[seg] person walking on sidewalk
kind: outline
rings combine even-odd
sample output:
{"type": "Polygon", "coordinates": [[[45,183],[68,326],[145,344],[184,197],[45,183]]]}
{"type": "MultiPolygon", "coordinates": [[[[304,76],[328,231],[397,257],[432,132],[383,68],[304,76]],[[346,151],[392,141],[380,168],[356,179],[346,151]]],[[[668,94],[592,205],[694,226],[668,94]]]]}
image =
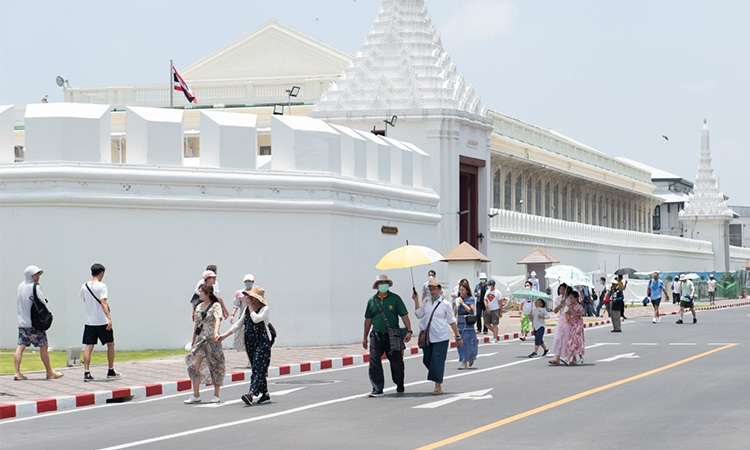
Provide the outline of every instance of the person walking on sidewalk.
{"type": "Polygon", "coordinates": [[[121,374],[115,371],[114,367],[115,355],[115,347],[113,325],[108,299],[108,293],[107,286],[102,282],[106,269],[102,264],[96,263],[91,266],[92,279],[82,285],[80,294],[85,306],[86,318],[82,342],[85,346],[83,358],[84,370],[84,381],[88,382],[94,380],[90,372],[91,353],[98,341],[107,346],[108,371],[106,377],[110,379],[120,378],[121,374]]]}
{"type": "Polygon", "coordinates": [[[624,312],[625,307],[624,300],[624,294],[617,279],[614,279],[609,293],[612,323],[613,327],[612,332],[621,332],[621,316],[624,312]]]}
{"type": "Polygon", "coordinates": [[[489,290],[486,294],[485,299],[485,305],[486,309],[485,316],[485,323],[493,335],[493,336],[489,343],[495,343],[499,341],[499,321],[502,316],[502,310],[503,304],[502,295],[500,291],[496,289],[496,284],[495,280],[488,280],[489,290]]]}
{"type": "Polygon", "coordinates": [[[429,297],[429,290],[428,285],[429,281],[436,278],[436,271],[431,269],[428,272],[428,280],[423,284],[422,291],[421,300],[423,301],[427,298],[429,297]]]}
{"type": "Polygon", "coordinates": [[[475,286],[474,293],[474,297],[476,301],[476,324],[477,334],[482,333],[487,335],[488,331],[486,324],[483,324],[484,300],[488,290],[487,279],[487,275],[484,273],[480,273],[479,278],[479,283],[475,286]]]}
{"type": "Polygon", "coordinates": [[[553,344],[552,350],[554,354],[554,358],[548,362],[551,365],[558,365],[562,362],[567,365],[567,361],[568,353],[567,344],[570,338],[570,325],[567,320],[566,315],[569,303],[573,299],[569,295],[568,290],[570,289],[565,283],[561,283],[558,287],[558,294],[553,303],[553,312],[558,315],[558,322],[554,329],[553,344]]]}
{"type": "Polygon", "coordinates": [[[201,301],[196,307],[194,315],[194,330],[191,349],[185,359],[188,375],[192,382],[193,395],[183,403],[187,404],[200,403],[200,385],[210,377],[214,388],[214,395],[210,403],[220,403],[220,389],[223,383],[225,372],[225,360],[223,351],[219,338],[219,330],[222,317],[221,307],[215,295],[211,284],[204,284],[197,290],[201,301]]]}
{"type": "Polygon", "coordinates": [[[475,305],[475,299],[471,295],[470,285],[467,283],[462,283],[459,287],[459,297],[456,298],[455,310],[457,319],[457,327],[463,343],[463,345],[458,349],[460,366],[457,368],[462,371],[468,367],[472,367],[477,356],[478,350],[478,341],[474,326],[472,319],[476,320],[475,305]]]}
{"type": "Polygon", "coordinates": [[[46,331],[36,330],[33,326],[31,318],[31,309],[36,297],[41,302],[46,300],[38,282],[44,271],[36,266],[31,265],[24,270],[24,279],[19,285],[17,290],[18,343],[14,355],[14,381],[20,381],[28,379],[20,370],[23,354],[27,346],[39,347],[41,360],[46,370],[46,379],[57,379],[62,377],[63,373],[52,370],[49,357],[46,331]]]}
{"type": "MultiPolygon", "coordinates": [[[[372,287],[377,292],[368,300],[364,316],[364,331],[362,345],[364,349],[368,349],[368,336],[369,338],[369,377],[372,387],[369,397],[382,397],[385,382],[382,365],[382,356],[385,352],[390,363],[391,376],[399,394],[404,392],[404,367],[403,354],[401,350],[392,349],[389,334],[389,328],[399,330],[398,321],[399,316],[407,330],[405,341],[409,343],[412,333],[408,311],[401,297],[389,290],[394,285],[387,275],[383,274],[376,277],[372,287]]],[[[414,293],[415,299],[418,294],[414,293]]]]}
{"type": "MultiPolygon", "coordinates": [[[[235,299],[233,303],[233,308],[229,316],[230,324],[234,324],[235,314],[239,311],[243,311],[246,306],[245,298],[247,296],[245,292],[251,290],[255,282],[253,274],[246,274],[243,278],[245,289],[236,291],[235,294],[235,299]]],[[[245,352],[244,331],[244,321],[238,319],[238,327],[234,334],[235,336],[233,344],[233,349],[239,352],[241,351],[245,352]]],[[[250,355],[248,355],[248,363],[247,368],[251,367],[250,355]]],[[[240,313],[240,318],[242,317],[242,313],[240,313]]]]}
{"type": "Polygon", "coordinates": [[[450,302],[444,299],[441,294],[441,283],[437,280],[431,280],[428,285],[430,290],[430,298],[424,301],[421,306],[416,294],[412,295],[415,308],[415,314],[419,321],[420,330],[428,335],[429,343],[423,350],[423,363],[428,370],[427,379],[436,383],[432,395],[443,395],[442,386],[444,377],[445,365],[451,330],[455,335],[456,344],[459,348],[463,345],[461,336],[458,330],[450,302]]]}
{"type": "Polygon", "coordinates": [[[256,402],[260,404],[270,401],[270,394],[268,390],[266,376],[271,358],[271,349],[275,339],[270,322],[269,308],[265,295],[265,290],[259,286],[254,286],[250,289],[243,291],[243,298],[246,305],[240,317],[229,330],[219,337],[220,342],[233,333],[243,329],[245,334],[244,341],[247,354],[252,366],[252,372],[249,392],[240,397],[247,406],[253,406],[253,396],[258,397],[256,402]]]}
{"type": "Polygon", "coordinates": [[[541,346],[544,351],[542,356],[546,356],[549,351],[543,340],[544,335],[546,330],[545,325],[545,320],[549,318],[549,314],[546,309],[546,305],[543,299],[540,298],[536,300],[535,308],[532,309],[531,316],[534,332],[535,344],[534,351],[529,356],[530,359],[538,356],[539,347],[541,346]]]}
{"type": "Polygon", "coordinates": [[[647,289],[647,295],[653,305],[654,313],[652,323],[660,323],[661,321],[660,313],[659,309],[664,291],[664,283],[659,277],[659,272],[653,272],[653,278],[649,281],[647,289]]]}
{"type": "Polygon", "coordinates": [[[607,313],[610,317],[612,315],[609,311],[609,303],[604,301],[607,297],[607,288],[606,279],[603,275],[599,280],[599,284],[597,287],[600,292],[598,305],[596,309],[596,316],[600,317],[602,307],[604,306],[607,313]]]}
{"type": "Polygon", "coordinates": [[[717,283],[715,279],[713,274],[711,274],[710,276],[709,274],[709,279],[707,282],[707,286],[709,299],[710,301],[710,305],[715,305],[716,285],[717,283]]]}
{"type": "MultiPolygon", "coordinates": [[[[533,298],[527,296],[521,300],[522,310],[521,325],[521,334],[518,338],[522,341],[525,341],[530,331],[531,327],[530,315],[534,305],[533,298]]],[[[533,288],[531,281],[526,281],[524,285],[525,289],[532,290],[533,288]]]]}
{"type": "Polygon", "coordinates": [[[680,282],[679,280],[680,276],[676,275],[673,279],[672,283],[671,284],[672,294],[673,304],[678,304],[680,300],[681,295],[680,294],[680,282]]]}
{"type": "Polygon", "coordinates": [[[680,303],[679,318],[676,322],[678,324],[682,324],[684,311],[685,309],[689,309],[692,313],[693,317],[693,323],[697,323],[696,310],[695,312],[694,302],[695,288],[694,283],[683,274],[680,277],[680,291],[682,295],[680,303]]]}

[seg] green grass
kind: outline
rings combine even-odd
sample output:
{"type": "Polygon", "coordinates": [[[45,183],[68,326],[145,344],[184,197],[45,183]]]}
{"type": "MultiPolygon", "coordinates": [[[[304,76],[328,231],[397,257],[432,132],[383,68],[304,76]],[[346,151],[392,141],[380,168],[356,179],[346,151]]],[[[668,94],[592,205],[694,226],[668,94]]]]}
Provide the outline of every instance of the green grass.
{"type": "MultiPolygon", "coordinates": [[[[180,348],[180,350],[156,350],[134,351],[116,351],[115,362],[150,359],[178,355],[184,355],[188,352],[180,348]]],[[[41,361],[38,350],[39,349],[27,347],[24,353],[21,365],[21,372],[43,371],[44,367],[41,361]]],[[[4,349],[0,351],[0,374],[14,374],[13,359],[14,350],[4,349]]],[[[67,351],[49,351],[51,365],[54,368],[62,368],[67,366],[67,351]]],[[[107,362],[107,356],[106,351],[96,351],[92,353],[91,364],[102,364],[107,362]]]]}

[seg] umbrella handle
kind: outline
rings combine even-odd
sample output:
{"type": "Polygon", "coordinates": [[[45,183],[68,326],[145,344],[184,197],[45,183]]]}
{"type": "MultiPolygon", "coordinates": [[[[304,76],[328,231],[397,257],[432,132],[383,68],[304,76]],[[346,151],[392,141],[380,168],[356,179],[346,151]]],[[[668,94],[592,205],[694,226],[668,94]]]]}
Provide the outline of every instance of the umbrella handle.
{"type": "MultiPolygon", "coordinates": [[[[414,277],[413,273],[413,269],[411,266],[410,269],[412,282],[412,286],[413,294],[416,295],[417,293],[416,289],[415,288],[414,277]]],[[[408,244],[408,241],[407,242],[408,244]]]]}

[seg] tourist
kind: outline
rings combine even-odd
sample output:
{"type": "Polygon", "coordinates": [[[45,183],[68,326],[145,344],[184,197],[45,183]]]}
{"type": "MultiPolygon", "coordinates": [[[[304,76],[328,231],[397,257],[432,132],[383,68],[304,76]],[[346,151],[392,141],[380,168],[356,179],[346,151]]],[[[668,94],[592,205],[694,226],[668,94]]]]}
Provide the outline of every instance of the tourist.
{"type": "Polygon", "coordinates": [[[556,297],[553,304],[553,312],[558,315],[558,321],[554,331],[553,342],[553,346],[552,350],[554,354],[554,358],[548,362],[552,365],[558,365],[562,362],[567,365],[567,344],[570,338],[570,325],[566,319],[567,308],[570,300],[566,294],[568,287],[565,283],[561,283],[558,287],[556,297]]]}
{"type": "Polygon", "coordinates": [[[495,280],[488,280],[489,290],[486,294],[485,301],[485,323],[494,336],[491,338],[490,343],[494,343],[499,342],[499,322],[502,315],[502,310],[503,304],[502,295],[500,291],[496,289],[496,284],[495,280]]]}
{"type": "MultiPolygon", "coordinates": [[[[390,291],[394,283],[384,274],[376,277],[372,287],[377,292],[368,300],[364,316],[364,331],[362,345],[364,349],[368,349],[368,335],[369,337],[369,377],[372,388],[369,397],[382,397],[385,382],[382,365],[382,356],[385,352],[390,363],[391,376],[399,394],[404,392],[404,364],[402,351],[393,349],[389,335],[389,329],[399,330],[399,316],[407,330],[405,341],[409,343],[412,333],[408,311],[400,296],[390,291]]],[[[417,294],[413,292],[413,297],[416,298],[417,294]]],[[[434,283],[434,279],[428,283],[434,283]]]]}
{"type": "Polygon", "coordinates": [[[115,371],[114,367],[115,353],[115,346],[111,313],[108,301],[108,288],[102,281],[106,270],[102,264],[96,263],[91,266],[92,279],[81,287],[80,294],[85,306],[86,318],[82,342],[85,346],[83,359],[84,369],[84,383],[94,380],[90,372],[90,366],[91,354],[98,341],[107,346],[108,371],[106,377],[110,379],[120,378],[121,374],[115,371]]]}
{"type": "Polygon", "coordinates": [[[609,293],[610,303],[610,312],[612,320],[613,330],[610,332],[621,332],[621,316],[624,312],[625,307],[623,291],[621,287],[621,283],[615,278],[612,282],[611,288],[609,293]]]}
{"type": "Polygon", "coordinates": [[[436,271],[432,269],[428,271],[428,280],[423,284],[422,291],[422,295],[421,300],[423,301],[427,298],[429,297],[429,291],[428,284],[430,280],[435,279],[436,275],[436,271]]]}
{"type": "Polygon", "coordinates": [[[192,381],[193,395],[183,403],[187,404],[200,403],[200,383],[207,381],[210,376],[214,389],[214,395],[210,403],[220,403],[220,389],[223,383],[225,372],[225,360],[219,336],[219,329],[222,318],[221,307],[217,298],[214,293],[212,284],[207,283],[199,287],[198,292],[201,302],[197,305],[194,315],[194,324],[191,349],[185,359],[189,377],[192,381]]]}
{"type": "Polygon", "coordinates": [[[708,294],[710,302],[710,305],[715,305],[716,285],[717,283],[715,279],[713,274],[710,274],[707,283],[708,294]]]}
{"type": "Polygon", "coordinates": [[[605,302],[605,298],[607,297],[607,291],[606,278],[602,275],[599,280],[599,285],[597,287],[600,292],[599,297],[599,302],[596,311],[596,316],[600,318],[600,313],[603,306],[605,307],[605,311],[607,311],[608,315],[611,316],[609,312],[609,307],[608,302],[605,302]]]}
{"type": "Polygon", "coordinates": [[[618,285],[619,288],[622,293],[623,302],[622,307],[621,316],[622,320],[626,320],[625,313],[625,311],[624,294],[627,288],[628,280],[623,280],[623,275],[621,274],[616,277],[618,285]]]}
{"type": "Polygon", "coordinates": [[[537,277],[537,275],[535,271],[531,271],[529,280],[527,281],[531,283],[531,289],[538,291],[540,290],[539,281],[537,277]]]}
{"type": "Polygon", "coordinates": [[[676,275],[675,276],[672,281],[671,285],[672,293],[672,298],[673,304],[678,304],[680,300],[680,284],[679,277],[681,276],[676,275]]]}
{"type": "MultiPolygon", "coordinates": [[[[246,296],[245,291],[249,291],[254,285],[254,274],[246,274],[243,278],[244,289],[235,292],[235,298],[233,302],[233,308],[229,316],[230,324],[234,324],[235,314],[239,311],[243,311],[246,306],[246,296]]],[[[238,319],[238,326],[234,333],[233,350],[245,352],[244,331],[244,321],[238,319]]],[[[251,368],[251,362],[248,354],[248,363],[247,368],[251,368]]],[[[242,317],[242,313],[240,313],[240,318],[242,317]]]]}
{"type": "Polygon", "coordinates": [[[439,280],[431,280],[428,285],[430,290],[430,298],[424,301],[420,307],[417,295],[413,294],[412,298],[415,306],[415,314],[419,321],[420,330],[429,337],[429,343],[423,350],[423,363],[428,370],[427,379],[435,383],[433,395],[443,395],[442,386],[444,375],[446,357],[449,345],[449,341],[451,330],[455,337],[457,347],[462,347],[462,339],[455,322],[455,318],[450,303],[441,296],[441,286],[439,280]]]}
{"type": "Polygon", "coordinates": [[[535,304],[535,308],[532,309],[531,318],[534,330],[535,345],[534,350],[529,356],[530,359],[538,356],[539,347],[541,346],[544,351],[542,356],[546,356],[549,350],[543,340],[546,331],[545,324],[545,320],[549,318],[549,314],[546,308],[546,304],[544,300],[538,297],[535,304]]]}
{"type": "Polygon", "coordinates": [[[478,350],[478,341],[472,318],[475,320],[476,314],[475,310],[476,304],[475,298],[471,296],[471,289],[469,283],[462,283],[459,287],[459,296],[456,300],[455,310],[457,318],[457,327],[462,340],[463,345],[458,350],[460,366],[457,369],[462,370],[468,367],[472,367],[477,356],[478,350]]]}
{"type": "Polygon", "coordinates": [[[583,358],[585,351],[584,324],[583,317],[584,313],[584,309],[581,302],[579,293],[571,288],[567,289],[572,298],[566,313],[566,319],[570,326],[570,338],[567,344],[567,350],[569,357],[569,365],[583,364],[583,358]]]}
{"type": "Polygon", "coordinates": [[[39,348],[41,360],[46,370],[46,379],[57,379],[63,376],[63,372],[57,372],[52,369],[49,357],[46,330],[36,330],[33,326],[31,318],[31,311],[35,298],[41,301],[47,301],[38,283],[44,271],[36,266],[31,265],[26,268],[24,272],[25,279],[19,284],[17,292],[18,343],[14,355],[14,381],[20,381],[29,379],[19,370],[26,346],[34,346],[39,348]]]}
{"type": "Polygon", "coordinates": [[[206,270],[202,273],[202,279],[197,284],[194,291],[195,294],[192,301],[193,305],[193,311],[195,311],[195,307],[200,301],[195,295],[197,295],[200,287],[204,284],[209,284],[213,286],[214,294],[217,298],[222,310],[223,319],[227,319],[229,315],[229,311],[225,306],[220,290],[217,279],[216,265],[208,265],[206,270]]]}
{"type": "Polygon", "coordinates": [[[582,301],[584,312],[585,317],[592,317],[596,316],[594,307],[595,293],[592,288],[589,288],[589,286],[584,285],[579,287],[581,291],[579,291],[583,301],[582,301]]]}
{"type": "Polygon", "coordinates": [[[479,283],[475,286],[474,293],[474,297],[476,300],[476,324],[477,334],[481,333],[488,334],[488,330],[486,326],[483,326],[484,300],[488,288],[487,283],[487,275],[484,273],[480,273],[479,278],[479,283]]]}
{"type": "MultiPolygon", "coordinates": [[[[522,341],[525,341],[528,334],[529,334],[531,326],[530,317],[531,311],[534,305],[533,298],[527,295],[521,300],[522,307],[521,328],[521,336],[518,338],[522,341]]],[[[532,281],[526,281],[524,285],[526,290],[532,290],[532,281]]]]}
{"type": "Polygon", "coordinates": [[[241,398],[244,403],[249,406],[253,406],[253,396],[257,397],[257,403],[261,404],[271,400],[267,385],[267,372],[270,365],[271,355],[271,349],[275,339],[270,322],[270,314],[268,304],[265,298],[265,290],[259,286],[251,286],[253,287],[242,292],[245,304],[242,309],[241,315],[228,331],[218,337],[221,342],[234,332],[243,332],[246,352],[252,367],[251,381],[248,393],[244,394],[241,398]]]}
{"type": "Polygon", "coordinates": [[[692,313],[693,317],[693,323],[697,323],[697,319],[694,304],[695,287],[694,283],[683,274],[680,277],[680,291],[682,296],[680,301],[679,318],[676,322],[678,324],[682,324],[684,311],[685,309],[689,309],[692,313]]]}
{"type": "Polygon", "coordinates": [[[661,321],[660,313],[659,309],[662,296],[664,292],[664,283],[659,277],[659,272],[654,272],[651,280],[649,280],[647,291],[647,296],[651,301],[654,311],[654,315],[651,323],[660,323],[661,321]]]}

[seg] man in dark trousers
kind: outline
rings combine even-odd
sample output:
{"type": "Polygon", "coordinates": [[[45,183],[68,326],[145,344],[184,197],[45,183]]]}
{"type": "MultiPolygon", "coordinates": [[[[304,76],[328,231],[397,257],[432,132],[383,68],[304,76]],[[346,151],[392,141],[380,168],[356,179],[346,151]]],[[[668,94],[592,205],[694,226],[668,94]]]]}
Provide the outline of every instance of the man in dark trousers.
{"type": "Polygon", "coordinates": [[[479,283],[475,286],[474,293],[476,308],[476,318],[477,334],[481,333],[488,334],[488,330],[485,323],[483,325],[484,303],[484,299],[486,294],[489,289],[487,283],[487,275],[484,273],[480,273],[479,278],[479,283]]]}

